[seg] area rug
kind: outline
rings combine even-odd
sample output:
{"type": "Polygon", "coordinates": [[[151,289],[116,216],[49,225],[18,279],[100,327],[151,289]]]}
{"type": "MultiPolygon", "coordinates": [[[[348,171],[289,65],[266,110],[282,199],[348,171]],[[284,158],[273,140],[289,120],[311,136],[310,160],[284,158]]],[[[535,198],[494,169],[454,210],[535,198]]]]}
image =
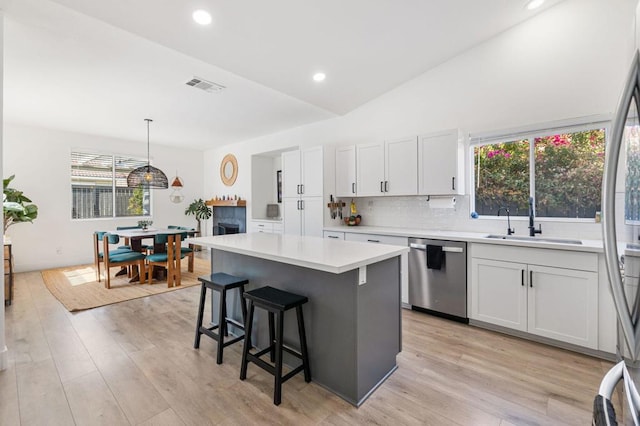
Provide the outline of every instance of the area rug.
{"type": "Polygon", "coordinates": [[[166,281],[154,281],[150,284],[129,283],[127,276],[114,277],[118,268],[111,268],[111,289],[106,289],[103,281],[97,283],[94,265],[85,265],[60,268],[42,271],[42,275],[45,285],[54,296],[71,312],[89,309],[97,307],[185,288],[200,284],[196,277],[210,274],[210,260],[194,258],[194,272],[187,272],[186,258],[182,265],[181,286],[168,288],[166,281]]]}

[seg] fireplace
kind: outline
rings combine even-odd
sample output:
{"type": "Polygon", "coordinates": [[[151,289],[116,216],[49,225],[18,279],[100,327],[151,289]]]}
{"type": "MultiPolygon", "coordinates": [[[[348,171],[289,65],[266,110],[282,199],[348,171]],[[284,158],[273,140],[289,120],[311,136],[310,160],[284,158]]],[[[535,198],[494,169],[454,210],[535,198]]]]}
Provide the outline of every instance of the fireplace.
{"type": "Polygon", "coordinates": [[[220,235],[240,233],[246,233],[246,208],[243,206],[214,206],[214,209],[212,235],[220,235]]]}
{"type": "Polygon", "coordinates": [[[239,228],[241,227],[237,224],[219,222],[215,227],[214,230],[214,235],[218,235],[235,234],[239,233],[239,228]]]}

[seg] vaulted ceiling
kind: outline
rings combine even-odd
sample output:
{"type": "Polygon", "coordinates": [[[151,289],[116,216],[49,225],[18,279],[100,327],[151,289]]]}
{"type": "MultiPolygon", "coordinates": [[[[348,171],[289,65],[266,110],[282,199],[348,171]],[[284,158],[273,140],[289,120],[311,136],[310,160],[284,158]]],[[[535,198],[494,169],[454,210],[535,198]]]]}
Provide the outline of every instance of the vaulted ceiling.
{"type": "Polygon", "coordinates": [[[254,0],[234,1],[212,0],[0,0],[5,17],[4,108],[5,122],[58,129],[146,142],[144,118],[153,118],[153,143],[203,149],[250,139],[342,115],[563,0],[549,0],[535,12],[525,9],[526,0],[316,0],[254,0]],[[184,84],[195,76],[223,85],[225,89],[211,94],[184,84]],[[195,9],[206,9],[214,16],[211,26],[194,24],[191,15],[195,9]],[[327,74],[326,80],[317,84],[311,77],[318,70],[327,74]]]}

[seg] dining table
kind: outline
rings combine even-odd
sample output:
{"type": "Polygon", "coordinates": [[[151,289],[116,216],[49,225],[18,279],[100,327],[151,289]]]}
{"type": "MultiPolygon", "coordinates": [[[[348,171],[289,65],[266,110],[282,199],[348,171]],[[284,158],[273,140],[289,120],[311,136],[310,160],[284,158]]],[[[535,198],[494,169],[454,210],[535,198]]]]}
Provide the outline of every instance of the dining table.
{"type": "MultiPolygon", "coordinates": [[[[154,240],[151,244],[153,247],[153,253],[162,253],[166,251],[166,247],[164,243],[155,244],[155,236],[162,234],[172,235],[181,234],[186,231],[178,229],[156,228],[151,228],[143,229],[140,228],[136,229],[122,229],[108,232],[115,234],[127,241],[133,251],[144,252],[143,245],[143,241],[147,239],[154,240]]],[[[162,275],[166,276],[166,267],[163,272],[162,268],[154,268],[154,278],[158,279],[162,279],[162,275]]],[[[180,269],[176,270],[176,285],[180,285],[180,269]]],[[[134,273],[130,281],[135,282],[139,281],[139,273],[134,273]]],[[[176,241],[176,251],[180,253],[180,241],[176,241]]]]}

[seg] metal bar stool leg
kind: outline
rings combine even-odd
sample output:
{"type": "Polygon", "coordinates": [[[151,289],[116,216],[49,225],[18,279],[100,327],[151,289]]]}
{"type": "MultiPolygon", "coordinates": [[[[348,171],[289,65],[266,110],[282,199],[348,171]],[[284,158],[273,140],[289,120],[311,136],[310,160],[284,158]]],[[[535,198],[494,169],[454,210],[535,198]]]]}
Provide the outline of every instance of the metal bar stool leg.
{"type": "Polygon", "coordinates": [[[216,363],[221,364],[223,359],[224,337],[224,333],[226,322],[226,316],[225,318],[226,310],[225,308],[226,304],[226,290],[219,291],[220,295],[219,320],[218,325],[218,339],[217,352],[216,363]]]}
{"type": "Polygon", "coordinates": [[[274,393],[274,404],[279,406],[281,402],[282,380],[282,371],[283,339],[283,316],[284,312],[277,312],[277,324],[275,340],[276,353],[275,356],[275,370],[274,393]]]}
{"type": "Polygon", "coordinates": [[[206,287],[204,283],[202,283],[201,288],[200,301],[198,311],[198,315],[197,320],[195,337],[194,346],[195,349],[198,349],[200,344],[201,334],[200,328],[202,327],[204,307],[205,303],[206,293],[206,287]]]}
{"type": "Polygon", "coordinates": [[[269,344],[271,348],[270,353],[270,361],[273,362],[275,361],[275,343],[274,338],[275,340],[274,321],[274,313],[269,311],[268,314],[269,337],[269,344]]]}
{"type": "Polygon", "coordinates": [[[240,376],[240,380],[246,380],[246,375],[248,363],[248,356],[249,350],[251,346],[251,339],[252,327],[254,311],[254,306],[252,301],[249,301],[249,305],[248,314],[246,318],[245,327],[245,337],[244,342],[242,359],[240,376]]]}
{"type": "Polygon", "coordinates": [[[303,316],[302,307],[301,305],[296,307],[296,312],[298,323],[298,327],[302,360],[304,372],[305,382],[311,382],[311,376],[309,362],[306,340],[306,334],[304,326],[304,321],[303,316]]]}

